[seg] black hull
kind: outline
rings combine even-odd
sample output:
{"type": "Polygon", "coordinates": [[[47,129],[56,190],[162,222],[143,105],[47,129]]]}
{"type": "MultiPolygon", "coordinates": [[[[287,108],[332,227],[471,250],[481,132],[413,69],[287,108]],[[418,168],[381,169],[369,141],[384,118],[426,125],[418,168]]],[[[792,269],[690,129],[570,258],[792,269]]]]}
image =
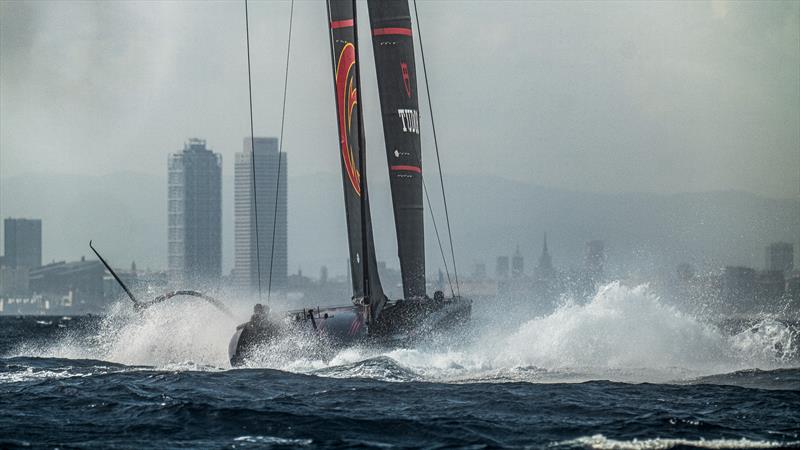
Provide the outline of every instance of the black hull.
{"type": "Polygon", "coordinates": [[[433,340],[442,335],[456,331],[464,326],[471,318],[471,300],[458,297],[444,300],[421,299],[401,300],[386,304],[379,320],[372,324],[367,323],[368,314],[365,306],[346,306],[294,311],[289,312],[283,320],[251,321],[239,326],[229,345],[229,354],[231,365],[236,367],[244,364],[259,352],[270,351],[269,346],[279,341],[291,343],[296,340],[303,340],[306,344],[299,356],[311,356],[322,359],[330,359],[340,349],[356,346],[367,346],[381,348],[393,348],[416,345],[433,340]]]}

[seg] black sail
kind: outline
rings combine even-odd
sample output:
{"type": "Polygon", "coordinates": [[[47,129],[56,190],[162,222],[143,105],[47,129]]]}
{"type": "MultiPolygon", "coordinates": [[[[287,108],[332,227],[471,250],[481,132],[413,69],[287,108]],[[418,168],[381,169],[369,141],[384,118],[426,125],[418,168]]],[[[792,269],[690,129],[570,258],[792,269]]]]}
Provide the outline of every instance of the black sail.
{"type": "Polygon", "coordinates": [[[425,297],[425,270],[423,202],[420,133],[414,50],[408,0],[368,0],[368,5],[381,108],[398,245],[398,250],[405,298],[425,297]]]}
{"type": "Polygon", "coordinates": [[[366,299],[370,305],[370,319],[377,319],[385,303],[385,297],[378,275],[370,216],[365,167],[365,151],[358,65],[358,50],[356,28],[356,5],[354,0],[327,0],[328,8],[338,132],[340,140],[339,151],[342,168],[354,302],[361,303],[366,299]]]}

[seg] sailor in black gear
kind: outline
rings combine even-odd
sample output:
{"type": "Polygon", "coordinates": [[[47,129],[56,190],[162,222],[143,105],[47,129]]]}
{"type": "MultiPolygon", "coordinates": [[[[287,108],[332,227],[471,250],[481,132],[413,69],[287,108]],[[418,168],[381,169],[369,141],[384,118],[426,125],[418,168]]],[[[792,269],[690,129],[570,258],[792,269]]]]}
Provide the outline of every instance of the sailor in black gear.
{"type": "Polygon", "coordinates": [[[269,315],[270,311],[268,306],[260,304],[256,304],[254,307],[254,311],[248,326],[251,330],[259,339],[264,340],[269,339],[275,336],[277,332],[276,324],[270,321],[269,315]]]}
{"type": "Polygon", "coordinates": [[[270,311],[268,306],[265,306],[259,303],[254,306],[253,314],[251,317],[251,322],[255,323],[260,322],[267,321],[270,311]]]}

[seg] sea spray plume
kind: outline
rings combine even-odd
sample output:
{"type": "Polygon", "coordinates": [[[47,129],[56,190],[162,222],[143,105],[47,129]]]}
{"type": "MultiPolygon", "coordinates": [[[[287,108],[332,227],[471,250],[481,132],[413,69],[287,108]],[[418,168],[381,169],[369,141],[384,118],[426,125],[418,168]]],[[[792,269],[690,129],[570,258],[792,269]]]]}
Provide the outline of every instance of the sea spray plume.
{"type": "Polygon", "coordinates": [[[701,318],[687,315],[664,303],[644,284],[632,288],[613,282],[602,287],[590,302],[584,305],[569,303],[563,305],[552,314],[529,321],[508,339],[507,350],[498,356],[495,363],[499,365],[517,364],[530,365],[552,369],[576,368],[599,369],[669,369],[678,368],[697,373],[717,373],[759,366],[763,368],[778,368],[790,363],[785,352],[776,355],[775,346],[779,341],[784,348],[792,347],[793,336],[788,326],[775,321],[747,340],[739,335],[731,336],[701,318]]]}
{"type": "MultiPolygon", "coordinates": [[[[338,350],[322,345],[313,333],[287,333],[275,343],[256,350],[245,366],[338,377],[356,376],[399,381],[413,378],[447,382],[504,381],[550,382],[591,380],[600,378],[627,381],[671,381],[754,368],[767,369],[798,366],[797,330],[774,318],[754,318],[754,325],[738,333],[732,333],[710,323],[706,318],[683,313],[663,303],[646,285],[630,287],[615,282],[601,287],[589,303],[581,304],[567,300],[552,313],[529,319],[515,314],[485,315],[478,326],[425,345],[391,349],[383,349],[364,346],[338,350]]],[[[246,313],[241,310],[239,322],[226,318],[211,306],[186,300],[149,309],[142,314],[135,313],[127,302],[117,302],[110,307],[107,315],[89,330],[65,336],[55,343],[37,348],[19,348],[14,353],[21,355],[100,360],[131,365],[142,365],[173,369],[228,368],[227,344],[236,325],[246,319],[246,313]]]]}
{"type": "Polygon", "coordinates": [[[498,356],[498,363],[512,363],[550,368],[607,368],[612,369],[685,367],[715,369],[706,366],[714,363],[718,355],[726,353],[726,340],[714,328],[661,303],[645,284],[631,288],[623,286],[618,282],[613,282],[600,288],[588,304],[567,302],[550,315],[529,321],[507,340],[509,350],[498,356]]]}
{"type": "Polygon", "coordinates": [[[79,332],[69,334],[55,343],[36,349],[25,349],[25,354],[39,356],[78,359],[94,359],[130,365],[154,366],[160,368],[225,368],[229,367],[225,345],[236,322],[221,314],[214,306],[188,301],[178,301],[135,313],[127,302],[117,302],[108,307],[108,313],[91,333],[79,332]]]}
{"type": "Polygon", "coordinates": [[[759,362],[767,367],[773,367],[775,362],[779,362],[781,366],[788,366],[793,363],[797,363],[800,356],[800,349],[797,348],[800,341],[800,331],[796,326],[786,325],[772,315],[756,316],[753,324],[740,333],[733,335],[730,339],[733,349],[741,355],[746,355],[750,357],[751,362],[759,362]]]}
{"type": "Polygon", "coordinates": [[[440,381],[466,382],[494,380],[523,381],[581,381],[601,378],[625,381],[670,381],[757,367],[766,369],[798,365],[797,356],[790,357],[788,349],[796,349],[797,332],[777,320],[756,332],[733,334],[724,331],[704,318],[686,314],[662,302],[647,285],[632,287],[613,282],[601,287],[589,303],[581,304],[568,300],[552,313],[520,322],[512,315],[501,316],[496,322],[484,322],[473,339],[462,344],[440,347],[423,346],[396,349],[379,353],[365,349],[351,349],[333,358],[328,366],[339,364],[348,365],[382,355],[426,379],[440,381]],[[776,353],[776,345],[785,350],[776,353]]]}

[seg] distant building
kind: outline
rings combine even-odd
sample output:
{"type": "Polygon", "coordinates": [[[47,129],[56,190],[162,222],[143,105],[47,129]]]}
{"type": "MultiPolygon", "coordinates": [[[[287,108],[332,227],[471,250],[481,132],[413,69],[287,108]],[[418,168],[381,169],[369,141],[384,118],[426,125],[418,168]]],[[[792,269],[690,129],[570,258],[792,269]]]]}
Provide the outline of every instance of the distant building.
{"type": "Polygon", "coordinates": [[[328,282],[328,270],[327,266],[323,265],[320,269],[320,274],[319,281],[322,286],[328,282]]]}
{"type": "Polygon", "coordinates": [[[40,267],[42,260],[42,221],[37,219],[5,218],[4,223],[4,252],[3,265],[13,268],[23,267],[32,268],[40,267]]]}
{"type": "Polygon", "coordinates": [[[104,288],[104,281],[105,269],[101,262],[96,260],[86,261],[83,257],[80,261],[68,262],[55,262],[30,271],[30,288],[33,293],[62,302],[63,306],[70,307],[75,313],[98,312],[105,307],[104,288]]]}
{"type": "Polygon", "coordinates": [[[775,242],[766,247],[765,256],[765,269],[768,271],[780,271],[787,275],[793,271],[794,264],[793,246],[791,243],[781,242],[775,242]]]}
{"type": "Polygon", "coordinates": [[[182,151],[169,156],[168,175],[168,270],[170,280],[173,284],[190,286],[209,283],[213,285],[219,282],[221,274],[222,245],[221,204],[221,156],[206,148],[205,140],[193,138],[187,141],[182,151]]]}
{"type": "Polygon", "coordinates": [[[531,294],[532,306],[537,313],[550,313],[556,306],[559,296],[563,291],[563,287],[561,280],[552,263],[552,259],[548,247],[547,236],[545,232],[543,239],[542,251],[538,260],[538,264],[534,269],[531,290],[531,294]]]}
{"type": "Polygon", "coordinates": [[[548,249],[547,238],[547,233],[544,234],[542,252],[539,258],[537,267],[535,269],[534,274],[536,279],[539,280],[552,279],[555,275],[555,270],[552,264],[552,259],[548,249]]]}
{"type": "Polygon", "coordinates": [[[764,271],[756,274],[755,287],[755,295],[757,304],[761,307],[768,307],[775,304],[783,297],[786,290],[786,283],[783,271],[764,271]]]}
{"type": "Polygon", "coordinates": [[[512,278],[521,278],[524,274],[524,259],[519,250],[519,246],[518,245],[513,256],[511,265],[512,271],[512,278]]]}
{"type": "Polygon", "coordinates": [[[29,268],[24,266],[20,267],[0,266],[0,297],[22,297],[30,295],[29,284],[29,268]]]}
{"type": "Polygon", "coordinates": [[[270,284],[274,291],[283,292],[287,291],[288,259],[287,182],[287,160],[285,152],[279,155],[278,140],[274,138],[257,137],[251,142],[251,138],[245,138],[242,152],[236,154],[235,167],[235,190],[234,194],[235,212],[235,256],[233,276],[235,285],[244,292],[252,294],[257,292],[259,287],[259,265],[261,273],[261,289],[265,294],[270,284]],[[276,180],[280,158],[280,180],[276,180]],[[274,229],[274,254],[272,248],[273,238],[274,229]],[[253,158],[255,162],[255,170],[253,170],[253,158]],[[259,226],[256,234],[256,222],[259,226]],[[259,216],[256,221],[256,210],[259,216]],[[270,272],[270,261],[273,267],[270,272]]]}
{"type": "Polygon", "coordinates": [[[496,262],[496,277],[498,280],[507,279],[509,275],[509,258],[506,256],[498,256],[496,262]]]}
{"type": "Polygon", "coordinates": [[[751,310],[755,306],[756,288],[756,272],[753,268],[728,266],[723,271],[721,283],[721,298],[723,305],[728,311],[739,312],[739,313],[751,310]]]}

